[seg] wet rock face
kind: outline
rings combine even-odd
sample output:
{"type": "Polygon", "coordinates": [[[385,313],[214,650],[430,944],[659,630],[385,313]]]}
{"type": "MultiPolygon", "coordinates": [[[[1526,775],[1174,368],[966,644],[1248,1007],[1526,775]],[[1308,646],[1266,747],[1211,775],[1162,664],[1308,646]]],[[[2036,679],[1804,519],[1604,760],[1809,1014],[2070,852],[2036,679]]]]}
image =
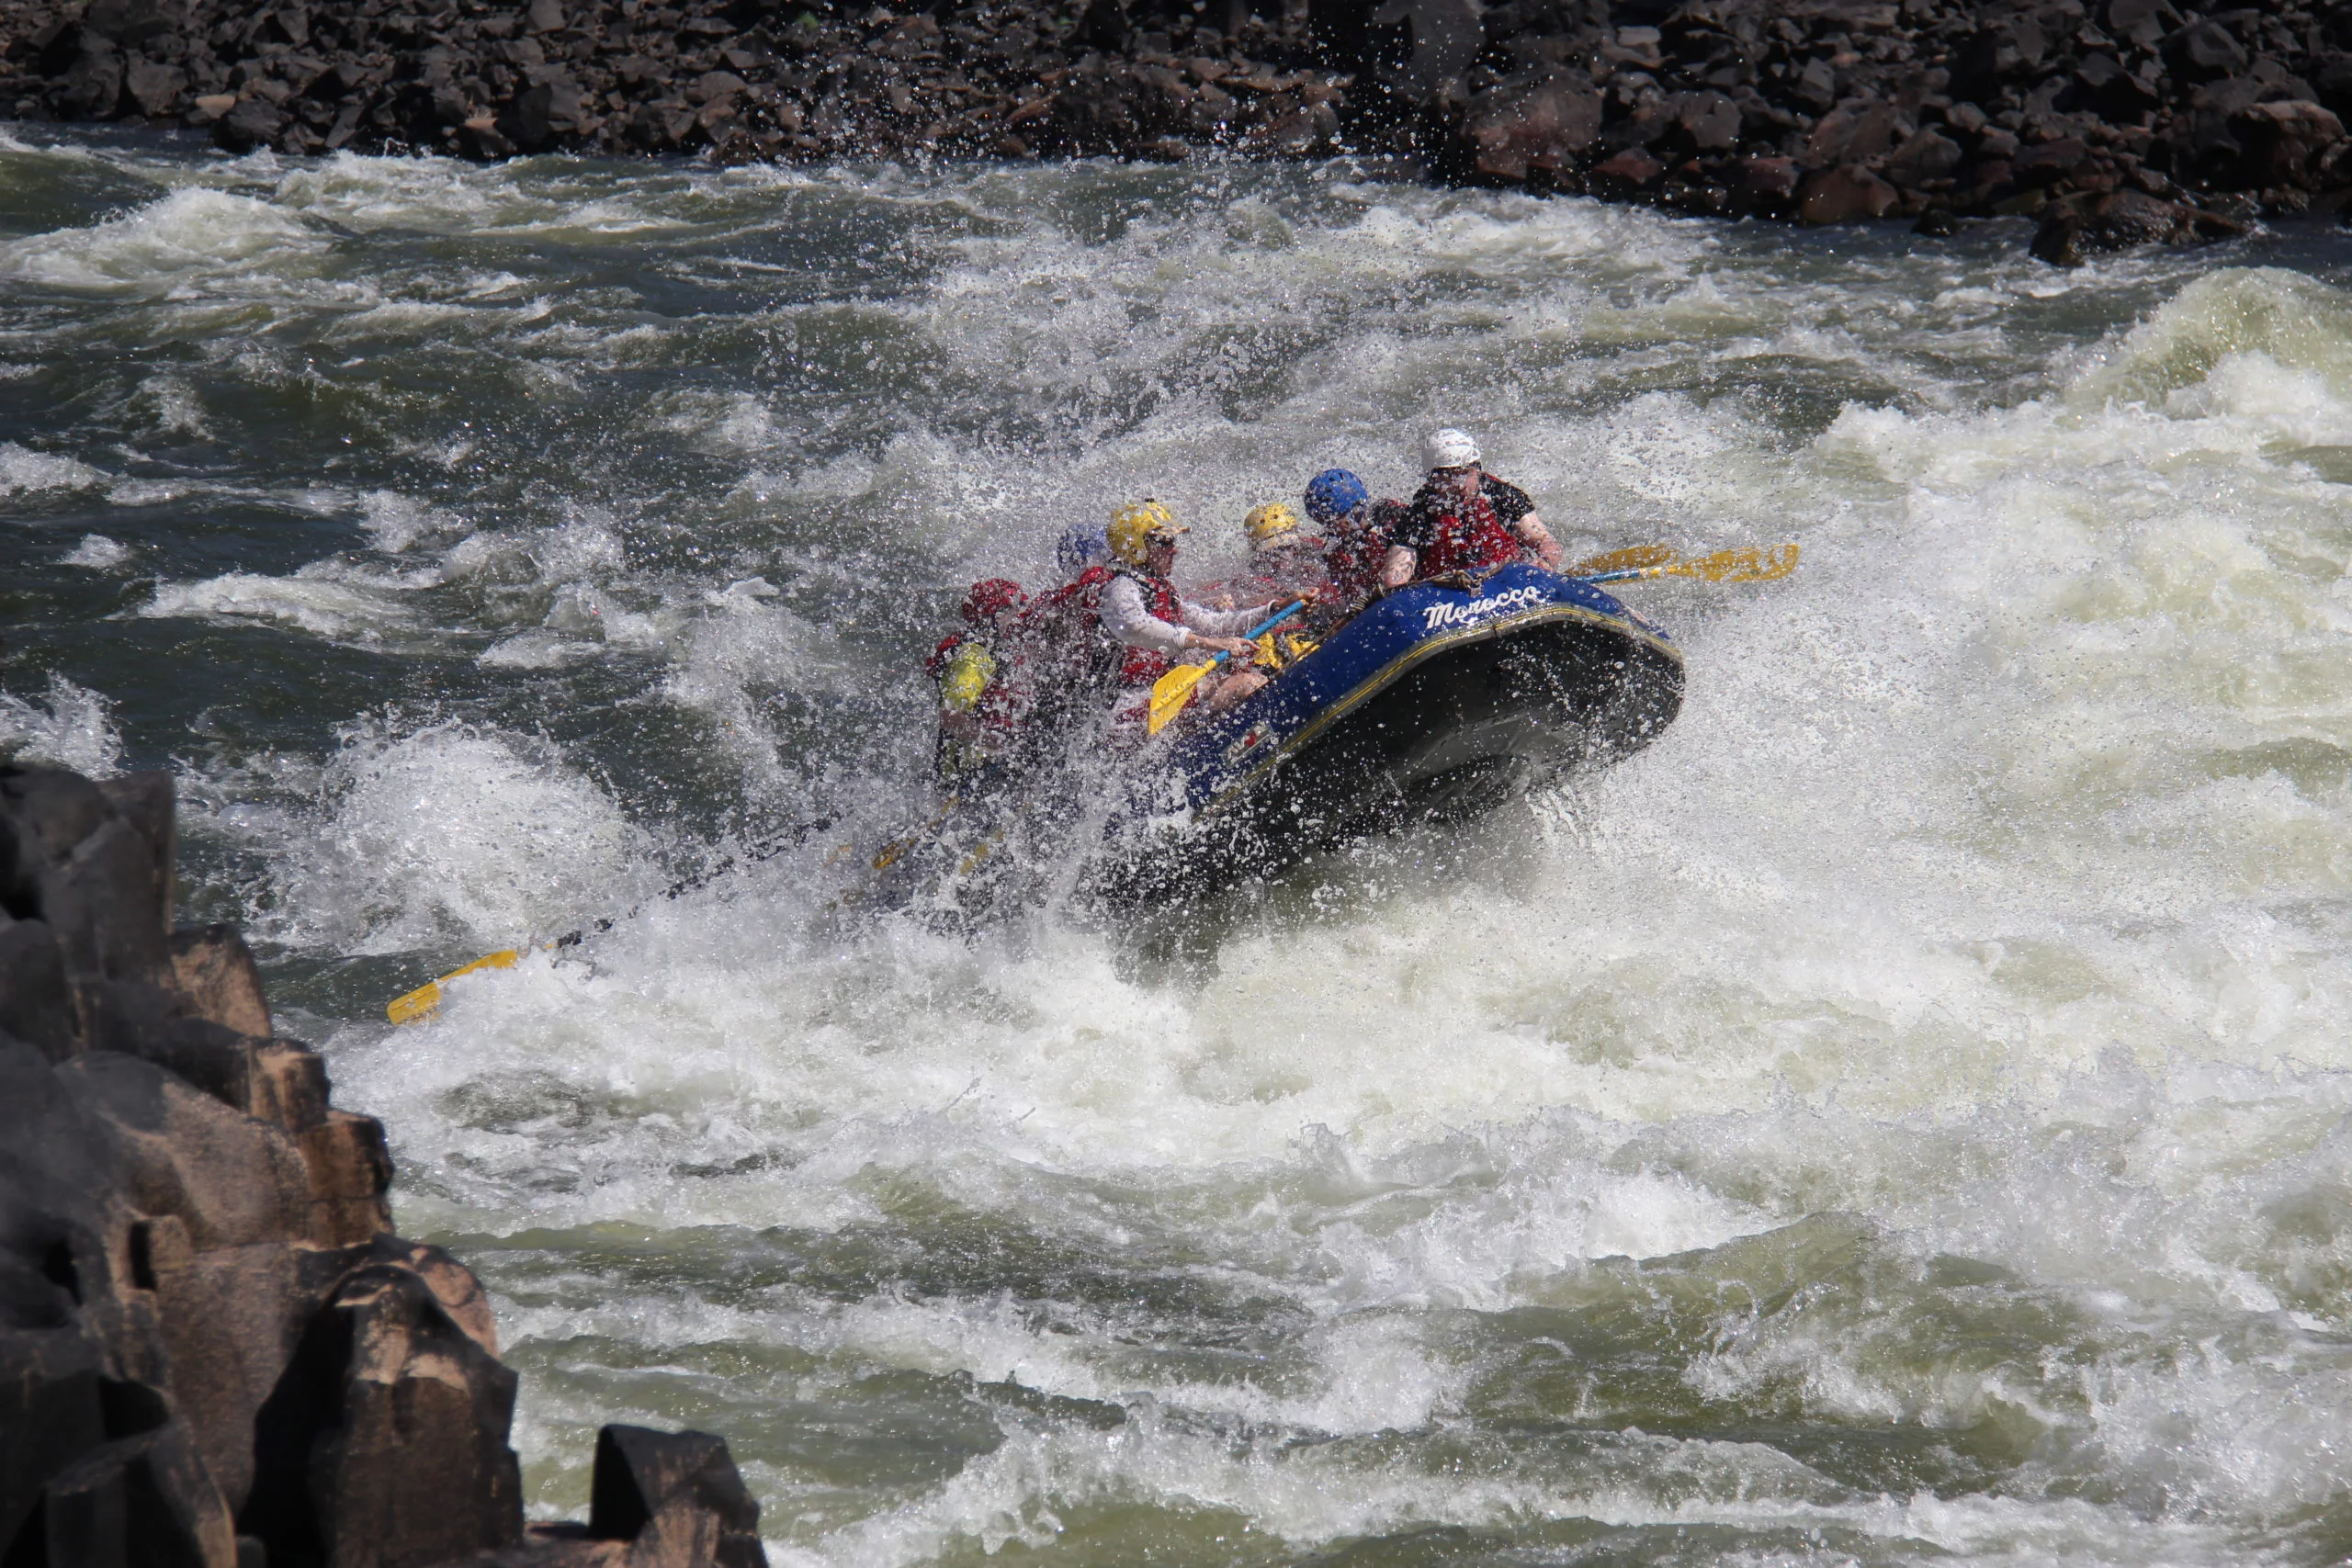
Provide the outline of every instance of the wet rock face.
{"type": "MultiPolygon", "coordinates": [[[[147,774],[97,784],[61,770],[0,767],[0,1560],[14,1568],[122,1568],[151,1562],[202,1568],[417,1568],[457,1561],[741,1568],[763,1562],[751,1500],[720,1438],[609,1427],[597,1467],[598,1520],[586,1529],[524,1530],[517,1462],[506,1440],[516,1392],[478,1280],[447,1253],[390,1234],[390,1162],[379,1123],[333,1107],[324,1063],[305,1044],[275,1037],[258,972],[233,927],[172,929],[173,818],[170,779],[147,774]]],[[[152,35],[156,9],[107,0],[112,36],[152,35]]]]}
{"type": "Polygon", "coordinates": [[[2161,201],[2242,192],[2273,212],[2339,209],[2352,176],[2342,117],[2352,110],[2352,6],[2311,0],[2202,13],[2156,0],[937,0],[927,7],[832,0],[360,0],[335,6],[213,0],[25,0],[0,18],[0,113],[73,119],[141,119],[203,128],[230,151],[419,150],[488,159],[544,152],[695,152],[719,159],[822,159],[916,152],[998,157],[1114,154],[1168,161],[1214,148],[1261,157],[1318,157],[1341,149],[1406,156],[1443,178],[1652,201],[1680,210],[1839,221],[1868,215],[2036,213],[2052,201],[2134,190],[2161,201]],[[1754,171],[1778,158],[1798,165],[1794,183],[1754,171]]]}

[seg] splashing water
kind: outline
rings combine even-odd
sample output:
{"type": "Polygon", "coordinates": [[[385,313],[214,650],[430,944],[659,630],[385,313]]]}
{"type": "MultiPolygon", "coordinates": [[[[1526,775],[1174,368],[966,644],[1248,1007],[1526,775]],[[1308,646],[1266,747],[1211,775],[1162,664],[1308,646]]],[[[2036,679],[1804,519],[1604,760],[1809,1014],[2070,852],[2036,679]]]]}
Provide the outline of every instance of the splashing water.
{"type": "Polygon", "coordinates": [[[0,144],[15,226],[0,236],[0,510],[30,667],[0,699],[0,745],[89,768],[168,764],[181,774],[191,904],[254,923],[289,1021],[325,1038],[342,1100],[387,1117],[401,1157],[400,1218],[483,1269],[526,1384],[517,1434],[535,1509],[579,1509],[594,1426],[638,1419],[727,1432],[786,1563],[1693,1561],[2321,1563],[2352,1550],[2352,900],[2351,297],[2337,245],[2297,233],[2051,273],[1999,225],[1952,242],[1681,222],[1634,210],[1394,185],[1346,168],[772,169],[192,157],[148,143],[0,144]],[[394,1032],[382,999],[476,952],[622,910],[733,849],[820,819],[885,828],[914,806],[930,735],[920,658],[975,576],[1044,581],[1060,528],[1149,492],[1188,519],[1187,575],[1237,565],[1241,513],[1336,463],[1403,491],[1415,434],[1466,426],[1574,547],[1802,542],[1804,570],[1770,588],[1634,590],[1690,652],[1684,716],[1650,751],[1482,822],[1328,856],[1229,909],[1206,964],[1172,977],[1058,912],[968,943],[901,925],[821,926],[838,829],[640,910],[580,947],[458,984],[437,1021],[394,1032]]]}

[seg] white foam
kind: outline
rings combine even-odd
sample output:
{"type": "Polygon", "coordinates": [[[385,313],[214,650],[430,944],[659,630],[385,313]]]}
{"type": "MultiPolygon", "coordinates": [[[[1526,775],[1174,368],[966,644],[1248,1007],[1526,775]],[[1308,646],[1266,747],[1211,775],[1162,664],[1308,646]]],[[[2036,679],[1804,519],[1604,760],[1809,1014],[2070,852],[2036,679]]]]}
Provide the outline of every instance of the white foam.
{"type": "Polygon", "coordinates": [[[317,816],[272,825],[293,840],[282,876],[281,939],[362,952],[397,951],[454,940],[488,949],[555,934],[644,890],[643,842],[606,792],[562,763],[541,742],[478,727],[443,723],[395,739],[375,733],[355,734],[318,784],[317,816]]]}
{"type": "Polygon", "coordinates": [[[75,293],[155,296],[181,292],[276,293],[310,276],[332,241],[317,228],[264,200],[223,191],[184,187],[121,217],[85,229],[57,231],[0,244],[0,278],[75,293]]]}
{"type": "Polygon", "coordinates": [[[46,704],[0,692],[0,755],[68,768],[97,779],[113,776],[121,770],[123,744],[111,718],[109,698],[54,672],[49,677],[46,704]]]}
{"type": "Polygon", "coordinates": [[[130,560],[133,553],[130,547],[103,535],[90,534],[84,536],[74,548],[59,558],[60,564],[75,566],[93,570],[112,570],[130,560]]]}
{"type": "Polygon", "coordinates": [[[32,451],[12,442],[0,442],[0,496],[89,488],[104,482],[106,477],[100,471],[72,457],[32,451]]]}

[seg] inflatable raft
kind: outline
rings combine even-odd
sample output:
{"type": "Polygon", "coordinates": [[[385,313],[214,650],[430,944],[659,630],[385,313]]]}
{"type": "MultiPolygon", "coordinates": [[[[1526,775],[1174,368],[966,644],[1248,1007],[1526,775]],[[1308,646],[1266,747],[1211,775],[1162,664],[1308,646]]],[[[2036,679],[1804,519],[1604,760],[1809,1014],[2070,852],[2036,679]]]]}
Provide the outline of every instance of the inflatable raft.
{"type": "Polygon", "coordinates": [[[1223,714],[1190,723],[1165,750],[1148,753],[1081,880],[1092,898],[1114,915],[1153,909],[1274,874],[1317,850],[1422,821],[1467,819],[1566,772],[1599,765],[1649,743],[1678,716],[1682,690],[1682,656],[1667,635],[1597,586],[1527,565],[1511,565],[1473,582],[1421,582],[1382,597],[1250,698],[1223,714]]]}

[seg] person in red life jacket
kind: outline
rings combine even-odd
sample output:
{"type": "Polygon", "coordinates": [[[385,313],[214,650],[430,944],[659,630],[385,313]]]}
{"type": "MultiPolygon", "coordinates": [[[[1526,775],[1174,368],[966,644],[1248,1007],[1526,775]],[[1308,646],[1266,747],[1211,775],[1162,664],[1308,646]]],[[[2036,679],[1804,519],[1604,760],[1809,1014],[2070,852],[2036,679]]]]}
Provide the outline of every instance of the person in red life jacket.
{"type": "Polygon", "coordinates": [[[1011,637],[1016,658],[1028,672],[1032,699],[1029,739],[1034,749],[1051,749],[1064,742],[1078,721],[1096,716],[1117,690],[1122,651],[1101,636],[1101,600],[1114,575],[1107,533],[1103,525],[1072,525],[1057,544],[1057,559],[1069,578],[1057,587],[1033,598],[1011,637]]]}
{"type": "MultiPolygon", "coordinates": [[[[1163,503],[1149,500],[1122,507],[1113,517],[1107,535],[1116,565],[1100,603],[1101,629],[1106,639],[1125,649],[1118,674],[1122,691],[1113,708],[1114,733],[1122,746],[1141,742],[1153,684],[1176,665],[1178,654],[1197,649],[1225,652],[1244,663],[1255,655],[1255,645],[1240,635],[1264,620],[1274,605],[1269,602],[1219,612],[1183,599],[1169,581],[1177,555],[1179,535],[1186,530],[1163,503]]],[[[1238,668],[1230,676],[1204,680],[1197,698],[1210,712],[1229,705],[1263,683],[1262,674],[1238,668]]]]}
{"type": "Polygon", "coordinates": [[[1017,584],[1001,578],[973,583],[960,608],[966,629],[943,639],[926,661],[926,669],[940,686],[938,736],[934,751],[934,772],[943,787],[967,792],[1001,782],[1020,742],[1027,707],[1018,662],[1010,642],[1027,600],[1017,584]]]}
{"type": "Polygon", "coordinates": [[[1222,610],[1245,603],[1318,598],[1331,586],[1324,563],[1325,540],[1304,532],[1297,513],[1286,503],[1275,501],[1251,509],[1244,519],[1244,530],[1251,552],[1245,574],[1201,589],[1196,595],[1202,604],[1222,610]]]}
{"type": "Polygon", "coordinates": [[[1328,542],[1322,558],[1329,587],[1317,602],[1311,624],[1322,637],[1352,614],[1380,588],[1393,534],[1408,510],[1403,502],[1393,500],[1373,501],[1361,479],[1350,470],[1335,468],[1319,473],[1307,485],[1304,499],[1308,516],[1324,531],[1328,542]]]}
{"type": "Polygon", "coordinates": [[[1487,571],[1530,556],[1547,569],[1557,570],[1562,549],[1534,512],[1533,503],[1524,492],[1484,471],[1476,442],[1460,430],[1440,429],[1427,439],[1422,449],[1430,475],[1413,499],[1389,546],[1381,579],[1390,588],[1449,573],[1487,571]]]}

